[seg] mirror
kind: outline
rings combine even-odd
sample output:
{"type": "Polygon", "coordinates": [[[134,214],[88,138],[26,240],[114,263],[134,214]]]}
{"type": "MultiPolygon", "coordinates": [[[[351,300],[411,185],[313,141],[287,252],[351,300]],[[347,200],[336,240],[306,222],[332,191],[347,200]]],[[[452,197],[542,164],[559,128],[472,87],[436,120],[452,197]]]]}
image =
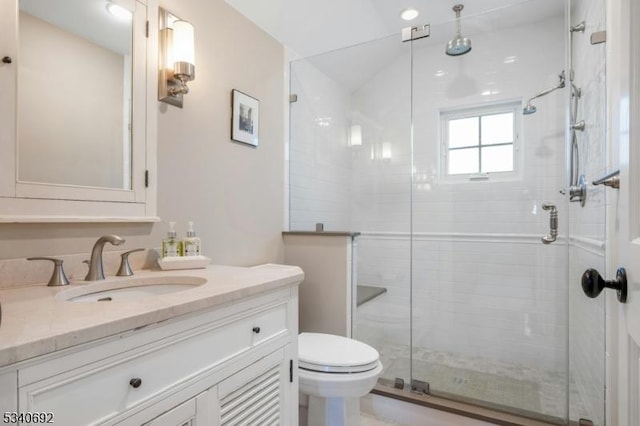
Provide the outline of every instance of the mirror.
{"type": "Polygon", "coordinates": [[[132,132],[133,20],[134,0],[19,0],[19,62],[17,80],[17,181],[22,182],[128,190],[132,189],[132,132]]]}

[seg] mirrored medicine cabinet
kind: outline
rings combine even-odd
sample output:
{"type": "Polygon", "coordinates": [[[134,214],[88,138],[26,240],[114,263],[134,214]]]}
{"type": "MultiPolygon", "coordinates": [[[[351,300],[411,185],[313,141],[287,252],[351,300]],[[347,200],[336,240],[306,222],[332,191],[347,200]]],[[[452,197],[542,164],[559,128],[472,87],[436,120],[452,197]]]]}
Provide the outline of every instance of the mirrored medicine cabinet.
{"type": "Polygon", "coordinates": [[[155,203],[157,48],[157,2],[153,0],[3,0],[0,6],[0,91],[3,95],[0,104],[0,222],[119,221],[157,221],[155,203]]]}

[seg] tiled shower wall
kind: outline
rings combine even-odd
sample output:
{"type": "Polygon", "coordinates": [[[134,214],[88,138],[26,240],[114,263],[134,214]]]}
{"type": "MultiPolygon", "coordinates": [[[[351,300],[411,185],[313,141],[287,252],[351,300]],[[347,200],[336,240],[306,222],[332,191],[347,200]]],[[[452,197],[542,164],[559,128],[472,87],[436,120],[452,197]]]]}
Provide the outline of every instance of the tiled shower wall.
{"type": "MultiPolygon", "coordinates": [[[[589,185],[586,202],[583,208],[574,203],[570,206],[571,224],[569,292],[570,330],[570,356],[571,398],[579,398],[571,403],[570,420],[585,418],[592,420],[595,425],[604,425],[605,353],[605,305],[604,294],[592,300],[583,294],[580,284],[580,276],[587,268],[596,268],[601,274],[605,274],[605,187],[589,185]]],[[[594,32],[606,30],[606,6],[604,0],[573,0],[570,14],[572,26],[585,20],[586,28],[584,33],[575,32],[572,36],[572,65],[575,75],[574,84],[583,91],[578,104],[577,120],[585,120],[586,130],[577,134],[581,158],[580,164],[581,171],[590,182],[607,174],[606,135],[606,57],[605,44],[590,45],[590,35],[594,32]]]]}
{"type": "Polygon", "coordinates": [[[290,150],[290,230],[315,230],[315,223],[322,222],[327,230],[347,230],[350,223],[349,208],[351,169],[351,156],[347,148],[347,129],[350,101],[350,94],[336,82],[305,61],[298,61],[291,71],[291,91],[297,95],[297,100],[291,109],[290,150]]]}
{"type": "MultiPolygon", "coordinates": [[[[292,118],[292,136],[299,126],[311,125],[320,113],[332,117],[335,124],[343,117],[345,126],[334,133],[342,135],[326,142],[339,153],[323,173],[308,166],[291,169],[291,229],[311,229],[314,222],[330,223],[333,217],[349,218],[338,224],[363,233],[358,242],[358,283],[386,287],[389,292],[358,310],[356,337],[379,346],[382,342],[409,345],[410,321],[410,284],[413,279],[413,345],[431,349],[485,357],[555,371],[566,370],[566,241],[561,238],[555,245],[543,245],[539,238],[549,233],[549,216],[541,208],[542,202],[554,202],[560,211],[561,235],[566,235],[566,209],[559,191],[565,186],[564,109],[565,90],[537,99],[538,113],[522,118],[518,147],[524,166],[513,180],[445,183],[440,176],[439,110],[505,100],[524,101],[556,83],[564,65],[564,22],[560,16],[531,25],[474,34],[471,54],[455,58],[444,56],[444,43],[433,35],[451,30],[450,26],[432,27],[433,38],[413,43],[413,94],[408,48],[387,64],[354,91],[309,68],[292,67],[292,90],[299,95],[302,87],[308,98],[332,107],[328,113],[309,110],[304,123],[292,118]],[[342,205],[337,197],[326,213],[303,207],[330,198],[295,185],[295,181],[308,182],[329,173],[320,194],[343,195],[352,202],[342,205]],[[355,115],[363,126],[363,146],[350,148],[346,142],[346,129],[355,115]],[[383,143],[391,143],[391,158],[381,158],[383,143]],[[411,126],[412,110],[414,136],[413,165],[411,155],[411,126]],[[413,229],[413,256],[409,236],[413,229]]],[[[291,163],[296,163],[296,149],[310,154],[317,139],[307,127],[307,138],[292,139],[291,163]]]]}
{"type": "MultiPolygon", "coordinates": [[[[380,134],[371,131],[374,141],[392,140],[392,158],[386,162],[362,157],[354,163],[352,223],[365,233],[359,242],[359,283],[388,287],[387,297],[373,301],[367,311],[374,312],[385,333],[380,337],[379,327],[368,327],[367,321],[357,321],[365,340],[407,342],[410,270],[413,266],[413,346],[472,355],[554,371],[564,371],[566,367],[566,241],[544,246],[539,238],[549,232],[549,216],[540,206],[544,201],[556,204],[560,212],[561,234],[566,234],[566,210],[561,192],[565,181],[564,90],[537,100],[538,113],[522,117],[522,129],[517,144],[522,165],[516,178],[504,180],[448,182],[439,175],[441,152],[439,129],[439,110],[505,100],[524,100],[557,83],[564,64],[564,33],[562,20],[557,18],[532,25],[472,36],[474,49],[469,55],[453,58],[445,56],[441,44],[414,42],[413,70],[414,181],[412,198],[413,257],[410,265],[409,234],[401,229],[409,218],[409,206],[395,203],[399,198],[409,200],[411,164],[404,129],[398,129],[396,139],[390,127],[400,120],[379,121],[380,134]],[[385,171],[400,183],[394,187],[388,184],[385,171]]],[[[397,88],[388,84],[404,65],[401,61],[384,69],[352,96],[352,107],[368,117],[380,117],[397,88]]]]}

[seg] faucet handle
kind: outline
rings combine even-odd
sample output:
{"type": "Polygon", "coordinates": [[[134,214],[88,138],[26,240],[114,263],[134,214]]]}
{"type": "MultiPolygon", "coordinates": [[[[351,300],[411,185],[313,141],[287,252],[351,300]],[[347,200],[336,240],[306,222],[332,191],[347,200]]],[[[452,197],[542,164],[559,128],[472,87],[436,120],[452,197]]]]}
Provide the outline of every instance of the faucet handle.
{"type": "Polygon", "coordinates": [[[119,269],[116,276],[130,276],[134,275],[134,274],[130,266],[128,258],[130,254],[135,252],[144,251],[144,247],[128,251],[121,254],[121,261],[119,269]]]}
{"type": "Polygon", "coordinates": [[[64,272],[63,265],[63,260],[58,258],[44,257],[31,257],[26,259],[29,261],[36,260],[46,260],[54,262],[54,269],[51,277],[47,285],[48,286],[57,286],[68,285],[69,281],[64,272]]]}

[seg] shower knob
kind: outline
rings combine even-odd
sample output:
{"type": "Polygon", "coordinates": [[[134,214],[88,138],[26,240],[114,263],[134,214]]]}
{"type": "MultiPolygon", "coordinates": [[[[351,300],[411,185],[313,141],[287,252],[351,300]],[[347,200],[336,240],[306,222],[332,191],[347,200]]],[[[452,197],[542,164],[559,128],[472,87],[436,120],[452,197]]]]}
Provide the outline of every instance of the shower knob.
{"type": "Polygon", "coordinates": [[[594,269],[588,269],[583,273],[581,281],[583,291],[588,297],[593,298],[597,297],[601,293],[604,288],[610,288],[616,290],[618,301],[622,303],[626,303],[627,295],[627,278],[625,269],[621,267],[617,269],[616,280],[606,280],[594,269]]]}

